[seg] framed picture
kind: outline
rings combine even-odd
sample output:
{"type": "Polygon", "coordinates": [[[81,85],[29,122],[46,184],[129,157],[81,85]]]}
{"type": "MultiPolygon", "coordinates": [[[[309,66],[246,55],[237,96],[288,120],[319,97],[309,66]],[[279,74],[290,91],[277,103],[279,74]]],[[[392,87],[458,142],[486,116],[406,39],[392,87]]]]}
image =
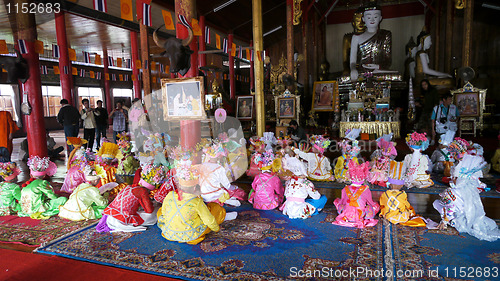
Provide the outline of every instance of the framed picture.
{"type": "Polygon", "coordinates": [[[245,120],[250,120],[253,118],[254,100],[254,96],[238,96],[237,101],[237,105],[236,116],[238,119],[245,120]]]}
{"type": "Polygon", "coordinates": [[[315,81],[314,84],[312,110],[319,111],[334,111],[336,101],[336,97],[338,96],[338,81],[315,81]]]}
{"type": "Polygon", "coordinates": [[[161,80],[162,90],[163,115],[165,120],[172,119],[205,119],[204,100],[203,77],[194,77],[192,78],[175,78],[163,79],[161,80]]]}
{"type": "Polygon", "coordinates": [[[480,101],[479,92],[465,92],[461,93],[454,93],[454,99],[455,99],[454,103],[457,107],[460,117],[475,117],[479,116],[480,112],[480,101]]]}
{"type": "Polygon", "coordinates": [[[283,119],[295,119],[296,115],[296,108],[295,97],[285,97],[281,98],[278,98],[278,107],[279,109],[277,113],[278,114],[278,118],[283,119]]]}

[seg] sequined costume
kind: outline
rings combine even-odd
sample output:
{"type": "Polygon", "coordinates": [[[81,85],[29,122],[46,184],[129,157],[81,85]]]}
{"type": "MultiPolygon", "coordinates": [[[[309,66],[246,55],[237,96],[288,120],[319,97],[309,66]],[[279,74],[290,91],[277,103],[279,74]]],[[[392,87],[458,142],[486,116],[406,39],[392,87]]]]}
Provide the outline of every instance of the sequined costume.
{"type": "Polygon", "coordinates": [[[389,221],[394,224],[400,224],[408,226],[421,227],[425,227],[426,225],[425,221],[421,218],[417,216],[413,208],[408,201],[407,195],[405,191],[397,190],[388,190],[381,195],[380,200],[380,216],[383,217],[389,221]]]}
{"type": "Polygon", "coordinates": [[[350,181],[349,179],[348,166],[349,161],[352,160],[359,164],[359,159],[358,161],[357,157],[352,157],[349,155],[344,154],[337,158],[334,169],[334,173],[336,181],[343,183],[346,183],[350,181]],[[351,157],[351,158],[347,158],[347,157],[351,157]]]}
{"type": "Polygon", "coordinates": [[[378,203],[373,201],[371,191],[367,185],[356,185],[349,185],[342,189],[341,198],[334,199],[334,204],[339,214],[336,218],[333,224],[344,226],[362,228],[376,225],[378,221],[375,217],[380,208],[378,203]]]}
{"type": "Polygon", "coordinates": [[[18,202],[21,198],[21,190],[18,184],[6,182],[0,182],[0,216],[3,216],[15,214],[21,210],[21,206],[18,202]]]}
{"type": "Polygon", "coordinates": [[[307,153],[300,150],[296,148],[293,148],[293,151],[301,158],[307,161],[307,166],[308,178],[312,180],[319,181],[332,181],[332,172],[330,163],[329,159],[325,156],[321,154],[317,153],[307,153]]]}
{"type": "Polygon", "coordinates": [[[59,206],[63,205],[68,199],[64,197],[58,197],[54,192],[48,181],[39,179],[30,179],[22,189],[21,192],[21,198],[20,202],[21,206],[21,210],[18,214],[18,216],[23,217],[29,216],[35,219],[45,219],[50,217],[59,213],[59,206]]]}
{"type": "Polygon", "coordinates": [[[135,226],[141,225],[144,221],[139,214],[137,214],[139,207],[142,207],[146,213],[152,213],[154,209],[151,201],[149,197],[149,190],[139,185],[130,185],[122,189],[117,196],[104,211],[105,215],[111,216],[125,224],[135,226]]]}
{"type": "Polygon", "coordinates": [[[284,190],[283,186],[279,178],[276,174],[268,172],[264,172],[257,175],[254,179],[252,183],[252,190],[250,191],[248,201],[253,204],[254,209],[269,210],[274,209],[279,206],[283,202],[284,190]]]}
{"type": "Polygon", "coordinates": [[[358,44],[357,60],[358,64],[357,69],[361,72],[372,71],[368,69],[366,69],[361,65],[366,64],[378,64],[381,70],[386,70],[390,68],[392,61],[392,35],[390,31],[381,29],[369,39],[364,42],[358,44]]]}

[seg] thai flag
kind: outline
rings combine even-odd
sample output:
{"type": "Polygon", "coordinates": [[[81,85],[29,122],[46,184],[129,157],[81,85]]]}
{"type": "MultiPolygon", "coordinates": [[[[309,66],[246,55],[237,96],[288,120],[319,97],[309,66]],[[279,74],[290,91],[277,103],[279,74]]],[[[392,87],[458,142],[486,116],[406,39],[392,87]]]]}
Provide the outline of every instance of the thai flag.
{"type": "Polygon", "coordinates": [[[147,3],[143,3],[142,19],[142,23],[146,26],[152,26],[151,11],[151,5],[145,4],[147,3]]]}
{"type": "Polygon", "coordinates": [[[225,37],[223,40],[223,51],[224,53],[228,53],[228,41],[225,37]]]}
{"type": "Polygon", "coordinates": [[[96,79],[101,80],[102,78],[102,72],[97,72],[96,75],[96,79]]]}
{"type": "Polygon", "coordinates": [[[127,59],[126,62],[126,68],[127,68],[131,69],[132,67],[131,63],[131,59],[127,59]]]}
{"type": "Polygon", "coordinates": [[[114,62],[113,57],[108,57],[108,66],[114,66],[114,62]]]}
{"type": "Polygon", "coordinates": [[[129,75],[124,75],[124,81],[129,81],[129,75]]]}
{"type": "Polygon", "coordinates": [[[48,70],[46,65],[43,65],[39,68],[41,68],[41,74],[46,75],[48,74],[48,70]]]}
{"type": "Polygon", "coordinates": [[[52,55],[55,58],[59,58],[60,56],[59,46],[55,44],[53,44],[52,55]]]}
{"type": "Polygon", "coordinates": [[[163,64],[159,64],[159,67],[160,73],[164,73],[165,72],[164,69],[164,65],[163,64]]]}
{"type": "Polygon", "coordinates": [[[211,43],[210,30],[208,26],[205,26],[205,42],[206,44],[210,44],[211,43]]]}
{"type": "Polygon", "coordinates": [[[178,16],[180,23],[186,27],[187,28],[191,28],[191,27],[187,20],[183,15],[179,14],[178,16]]]}
{"type": "Polygon", "coordinates": [[[84,69],[80,69],[79,76],[81,77],[85,77],[85,70],[84,69]]]}
{"type": "Polygon", "coordinates": [[[107,13],[107,5],[106,0],[93,0],[93,5],[95,10],[97,10],[101,12],[107,13]]]}
{"type": "Polygon", "coordinates": [[[69,74],[68,66],[64,66],[63,68],[64,70],[64,74],[69,74]]]}
{"type": "Polygon", "coordinates": [[[87,52],[84,51],[82,52],[84,57],[84,62],[86,63],[90,63],[90,54],[87,52]]]}
{"type": "Polygon", "coordinates": [[[112,74],[112,81],[116,81],[116,74],[112,74]]]}
{"type": "Polygon", "coordinates": [[[27,54],[28,52],[27,46],[26,45],[26,41],[22,39],[20,39],[19,41],[18,39],[18,44],[20,53],[23,54],[27,54]]]}

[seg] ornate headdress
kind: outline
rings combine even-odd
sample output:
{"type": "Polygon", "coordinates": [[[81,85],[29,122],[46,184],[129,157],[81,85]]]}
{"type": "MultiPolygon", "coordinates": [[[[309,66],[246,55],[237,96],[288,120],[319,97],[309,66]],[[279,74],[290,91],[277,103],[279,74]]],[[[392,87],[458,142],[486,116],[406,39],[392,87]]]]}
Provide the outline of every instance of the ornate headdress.
{"type": "Polygon", "coordinates": [[[350,178],[353,183],[360,184],[364,182],[368,175],[369,171],[369,162],[364,162],[364,163],[360,165],[355,162],[356,161],[350,160],[348,165],[349,173],[350,178]]]}
{"type": "Polygon", "coordinates": [[[265,152],[256,154],[254,158],[254,162],[258,166],[260,170],[266,171],[271,169],[274,161],[275,160],[275,156],[272,150],[266,150],[265,152]]]}
{"type": "Polygon", "coordinates": [[[480,145],[477,143],[472,143],[469,147],[467,153],[471,155],[483,156],[484,154],[484,148],[480,145]]]}
{"type": "Polygon", "coordinates": [[[289,170],[290,171],[296,176],[307,176],[307,172],[306,168],[304,164],[301,160],[296,157],[291,157],[287,155],[285,155],[283,163],[284,167],[285,170],[289,170]]]}
{"type": "Polygon", "coordinates": [[[317,149],[320,153],[324,153],[324,150],[330,146],[331,141],[327,138],[326,138],[321,135],[313,135],[311,136],[310,136],[309,140],[312,146],[317,149]]]}
{"type": "Polygon", "coordinates": [[[119,150],[119,149],[118,145],[110,142],[103,142],[98,152],[97,153],[98,156],[100,156],[105,159],[114,159],[117,157],[119,150]]]}
{"type": "Polygon", "coordinates": [[[420,133],[414,132],[412,133],[407,135],[406,140],[407,145],[410,147],[414,149],[418,149],[423,151],[427,149],[429,145],[429,141],[427,138],[426,133],[420,133]]]}
{"type": "Polygon", "coordinates": [[[404,179],[406,172],[406,167],[404,163],[405,162],[400,162],[392,160],[390,163],[388,177],[388,183],[391,184],[400,185],[404,185],[404,179]]]}
{"type": "Polygon", "coordinates": [[[367,0],[369,1],[365,1],[365,3],[363,7],[363,12],[369,11],[372,10],[381,10],[380,6],[378,5],[377,0],[367,0]]]}
{"type": "Polygon", "coordinates": [[[185,149],[180,145],[170,148],[169,153],[169,159],[176,171],[174,175],[178,181],[181,187],[190,187],[198,184],[199,175],[199,171],[193,163],[198,154],[201,145],[198,145],[194,148],[190,150],[189,149],[185,149]]]}
{"type": "Polygon", "coordinates": [[[212,144],[207,144],[203,149],[204,162],[210,159],[218,159],[226,154],[223,146],[221,142],[214,140],[212,144]]]}
{"type": "Polygon", "coordinates": [[[88,141],[79,137],[67,137],[67,144],[70,145],[77,147],[77,148],[83,145],[88,143],[88,141]]]}
{"type": "Polygon", "coordinates": [[[455,131],[449,130],[447,130],[446,133],[441,135],[440,138],[439,143],[445,146],[449,146],[453,141],[455,135],[455,131]]]}
{"type": "Polygon", "coordinates": [[[281,146],[283,148],[284,148],[290,145],[292,142],[291,138],[288,136],[286,136],[282,138],[278,138],[277,140],[277,144],[281,146]]]}
{"type": "Polygon", "coordinates": [[[463,158],[467,151],[469,146],[469,142],[468,142],[464,139],[457,137],[456,137],[450,145],[449,144],[448,150],[451,156],[457,161],[461,160],[463,158]]]}
{"type": "Polygon", "coordinates": [[[261,140],[261,138],[257,136],[251,136],[249,140],[251,145],[257,150],[258,149],[264,145],[266,144],[261,140]]]}
{"type": "Polygon", "coordinates": [[[100,177],[97,173],[95,167],[91,165],[86,165],[84,168],[84,173],[86,181],[88,182],[100,179],[100,177]]]}
{"type": "Polygon", "coordinates": [[[268,150],[272,149],[272,145],[276,145],[277,144],[277,140],[273,132],[265,132],[264,131],[263,136],[261,139],[266,145],[266,150],[268,150]]]}
{"type": "Polygon", "coordinates": [[[52,176],[56,173],[57,169],[57,167],[54,163],[50,161],[48,157],[41,158],[38,156],[31,156],[28,160],[27,164],[33,176],[42,176],[46,175],[48,176],[52,176]]]}
{"type": "Polygon", "coordinates": [[[141,178],[139,182],[139,186],[140,185],[150,190],[151,190],[155,189],[156,185],[157,185],[161,184],[166,174],[164,168],[160,165],[148,164],[142,167],[141,175],[141,178]]]}
{"type": "Polygon", "coordinates": [[[386,140],[382,138],[377,144],[380,149],[380,151],[384,156],[388,157],[397,155],[397,151],[395,147],[395,143],[390,141],[386,141],[386,140]]]}
{"type": "Polygon", "coordinates": [[[345,134],[345,138],[339,145],[342,151],[343,156],[344,155],[350,155],[351,157],[355,157],[359,154],[360,150],[360,148],[358,145],[358,141],[356,140],[359,135],[361,131],[361,129],[348,129],[345,134]]]}
{"type": "Polygon", "coordinates": [[[132,148],[131,138],[129,133],[123,132],[122,134],[118,134],[117,136],[119,139],[117,142],[119,149],[123,154],[131,152],[132,148]]]}
{"type": "Polygon", "coordinates": [[[0,177],[2,177],[5,181],[9,181],[15,178],[20,172],[20,171],[15,162],[7,162],[3,163],[0,163],[0,177]]]}

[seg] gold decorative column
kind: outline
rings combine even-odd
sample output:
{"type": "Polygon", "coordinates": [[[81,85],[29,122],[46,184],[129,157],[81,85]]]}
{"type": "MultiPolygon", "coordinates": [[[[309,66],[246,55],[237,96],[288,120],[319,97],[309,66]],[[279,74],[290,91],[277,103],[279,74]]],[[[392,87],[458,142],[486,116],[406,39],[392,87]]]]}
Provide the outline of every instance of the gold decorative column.
{"type": "Polygon", "coordinates": [[[471,58],[472,30],[473,14],[474,0],[467,0],[464,9],[464,19],[463,38],[462,67],[470,66],[471,62],[471,58]]]}
{"type": "Polygon", "coordinates": [[[294,62],[293,58],[294,52],[294,48],[293,27],[293,0],[287,0],[286,14],[287,22],[286,21],[287,27],[287,73],[293,76],[294,70],[294,65],[293,67],[294,62]]]}
{"type": "MultiPolygon", "coordinates": [[[[263,61],[258,59],[258,55],[254,55],[255,89],[256,110],[257,130],[257,135],[262,137],[265,130],[265,119],[264,96],[263,90],[264,88],[264,72],[263,61]]],[[[262,16],[262,5],[261,0],[252,0],[253,28],[253,36],[254,50],[255,54],[258,52],[262,53],[263,49],[262,16]]]]}
{"type": "Polygon", "coordinates": [[[445,49],[445,68],[444,68],[446,73],[450,73],[451,71],[452,45],[453,34],[454,8],[454,0],[446,0],[448,1],[446,9],[446,25],[445,44],[446,48],[445,49]]]}

